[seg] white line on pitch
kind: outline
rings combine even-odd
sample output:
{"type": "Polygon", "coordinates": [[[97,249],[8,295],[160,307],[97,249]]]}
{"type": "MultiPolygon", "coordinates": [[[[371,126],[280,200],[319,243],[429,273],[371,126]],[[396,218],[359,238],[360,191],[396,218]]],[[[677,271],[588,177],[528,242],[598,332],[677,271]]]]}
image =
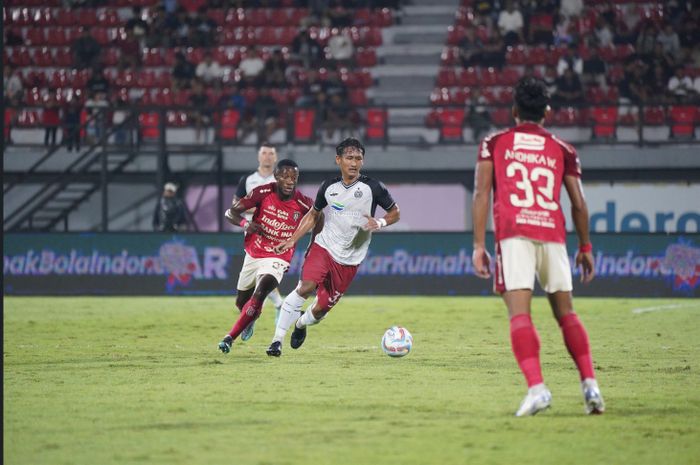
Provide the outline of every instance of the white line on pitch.
{"type": "Polygon", "coordinates": [[[669,305],[658,306],[638,308],[632,309],[632,313],[637,314],[645,313],[649,312],[670,310],[674,309],[683,308],[700,308],[700,305],[694,304],[673,304],[669,305]]]}

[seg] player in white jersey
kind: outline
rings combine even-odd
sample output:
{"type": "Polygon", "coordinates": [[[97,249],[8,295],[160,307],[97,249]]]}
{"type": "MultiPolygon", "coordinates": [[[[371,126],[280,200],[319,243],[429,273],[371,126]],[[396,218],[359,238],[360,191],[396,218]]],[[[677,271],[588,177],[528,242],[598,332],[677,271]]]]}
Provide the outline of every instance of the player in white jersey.
{"type": "MultiPolygon", "coordinates": [[[[275,147],[268,143],[263,142],[260,147],[258,153],[258,159],[259,165],[256,171],[242,177],[238,185],[233,201],[234,203],[245,197],[254,189],[259,186],[275,182],[274,169],[277,162],[277,155],[275,147]]],[[[283,300],[277,287],[266,296],[272,303],[276,310],[276,321],[278,319],[283,300]]],[[[255,321],[245,329],[241,335],[241,340],[246,341],[253,336],[255,321]]],[[[249,223],[252,219],[254,209],[244,213],[243,216],[249,223]]]]}
{"type": "Polygon", "coordinates": [[[272,342],[266,353],[271,356],[280,356],[282,342],[291,324],[296,321],[290,347],[297,349],[303,344],[306,336],[306,326],[318,324],[342,296],[350,284],[367,253],[372,232],[397,222],[400,218],[399,207],[381,182],[360,174],[364,159],[365,149],[357,139],[347,138],[336,147],[336,163],[340,168],[341,176],[325,181],[320,187],[313,207],[304,217],[292,237],[275,248],[277,252],[281,253],[293,247],[300,238],[314,227],[321,217],[321,213],[326,206],[330,207],[323,228],[309,248],[303,267],[301,279],[295,290],[285,298],[272,342]],[[305,313],[300,311],[304,302],[315,291],[316,297],[305,313]],[[373,218],[378,204],[387,214],[382,218],[373,218]]]}

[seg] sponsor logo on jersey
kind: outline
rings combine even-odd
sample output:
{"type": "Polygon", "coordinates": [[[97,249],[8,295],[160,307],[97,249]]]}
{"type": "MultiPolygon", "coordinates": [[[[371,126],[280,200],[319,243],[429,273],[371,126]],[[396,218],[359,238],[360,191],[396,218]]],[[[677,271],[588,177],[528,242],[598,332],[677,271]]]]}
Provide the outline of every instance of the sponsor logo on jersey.
{"type": "Polygon", "coordinates": [[[338,194],[337,192],[333,192],[328,195],[332,197],[334,196],[337,196],[338,194]]]}
{"type": "Polygon", "coordinates": [[[342,211],[345,209],[345,205],[339,202],[332,202],[331,205],[332,209],[336,210],[337,211],[342,211]]]}
{"type": "Polygon", "coordinates": [[[540,151],[544,150],[545,144],[545,138],[539,135],[516,132],[514,135],[514,141],[513,150],[516,151],[520,150],[533,151],[540,151]]]}

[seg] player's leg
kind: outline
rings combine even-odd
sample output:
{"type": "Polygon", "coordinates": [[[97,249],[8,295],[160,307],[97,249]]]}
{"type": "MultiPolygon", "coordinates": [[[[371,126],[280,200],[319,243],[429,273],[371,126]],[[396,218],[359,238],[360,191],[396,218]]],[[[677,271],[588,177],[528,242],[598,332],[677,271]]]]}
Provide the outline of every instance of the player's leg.
{"type": "Polygon", "coordinates": [[[495,289],[500,292],[508,310],[510,322],[510,335],[512,351],[528,385],[528,392],[515,416],[526,416],[533,415],[549,407],[551,403],[551,395],[543,381],[539,355],[540,351],[540,339],[530,316],[532,293],[534,286],[536,261],[535,252],[535,244],[531,241],[519,238],[511,238],[496,243],[496,258],[495,289]]]}
{"type": "Polygon", "coordinates": [[[276,312],[275,319],[275,325],[277,324],[283,302],[283,299],[278,289],[274,289],[268,296],[268,300],[272,303],[275,308],[276,312]]]}
{"type": "Polygon", "coordinates": [[[307,327],[318,324],[326,315],[340,300],[354,278],[358,268],[358,266],[343,265],[336,262],[327,253],[326,262],[329,272],[328,279],[322,281],[318,288],[316,299],[308,311],[303,314],[295,323],[295,328],[290,341],[292,348],[296,349],[300,347],[305,340],[307,327]]]}
{"type": "Polygon", "coordinates": [[[554,316],[560,326],[565,344],[579,371],[586,413],[602,413],[604,409],[604,403],[595,378],[587,331],[574,311],[571,292],[573,288],[570,264],[565,244],[545,243],[541,247],[538,259],[538,278],[542,287],[546,292],[554,316]]]}
{"type": "MultiPolygon", "coordinates": [[[[254,292],[256,285],[256,275],[259,262],[251,257],[246,252],[238,279],[237,286],[236,306],[241,313],[244,306],[254,292]]],[[[233,339],[228,333],[218,344],[218,348],[224,353],[229,353],[233,339]]]]}
{"type": "Polygon", "coordinates": [[[316,282],[312,280],[300,280],[296,288],[286,296],[282,304],[274,335],[270,346],[266,351],[268,355],[279,357],[281,354],[282,343],[290,327],[299,317],[302,313],[301,308],[306,300],[315,290],[317,286],[316,282]]]}

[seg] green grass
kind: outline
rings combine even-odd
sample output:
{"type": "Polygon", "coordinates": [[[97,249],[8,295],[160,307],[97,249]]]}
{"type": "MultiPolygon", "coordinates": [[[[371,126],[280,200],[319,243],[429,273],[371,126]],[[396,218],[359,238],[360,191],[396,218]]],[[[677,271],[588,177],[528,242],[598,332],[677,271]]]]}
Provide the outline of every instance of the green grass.
{"type": "Polygon", "coordinates": [[[280,360],[265,356],[273,329],[273,312],[267,307],[250,342],[235,344],[229,356],[219,353],[215,346],[233,323],[232,298],[4,298],[4,464],[68,464],[322,464],[373,465],[384,464],[687,464],[700,463],[700,303],[696,300],[576,299],[577,311],[589,330],[593,353],[608,411],[601,417],[584,416],[577,373],[562,343],[560,332],[541,299],[535,302],[534,318],[542,340],[542,360],[545,378],[554,396],[553,408],[537,417],[517,419],[512,416],[525,392],[524,382],[510,350],[507,321],[502,303],[496,298],[346,297],[320,325],[310,329],[305,346],[294,352],[286,343],[280,360]],[[394,324],[405,325],[414,335],[414,351],[400,360],[383,355],[378,344],[385,328],[394,324]],[[632,308],[675,304],[681,307],[634,315],[632,308]]]}

